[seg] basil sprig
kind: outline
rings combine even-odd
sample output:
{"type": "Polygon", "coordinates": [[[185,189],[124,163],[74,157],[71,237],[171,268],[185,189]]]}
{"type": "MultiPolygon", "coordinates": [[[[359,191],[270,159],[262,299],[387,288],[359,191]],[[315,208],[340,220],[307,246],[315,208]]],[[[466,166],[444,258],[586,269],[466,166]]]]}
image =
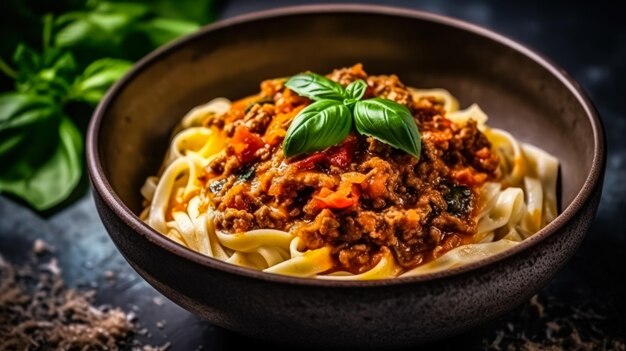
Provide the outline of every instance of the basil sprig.
{"type": "Polygon", "coordinates": [[[55,6],[42,6],[36,1],[26,2],[1,0],[2,18],[11,19],[15,26],[0,25],[0,35],[4,40],[0,52],[7,56],[9,49],[14,49],[12,61],[0,56],[0,112],[0,196],[11,194],[23,200],[39,211],[56,211],[77,197],[72,195],[80,183],[84,171],[82,131],[94,106],[102,99],[109,87],[130,69],[132,62],[166,42],[195,30],[214,17],[212,0],[185,1],[167,0],[109,0],[53,1],[55,6]],[[36,49],[26,45],[40,41],[42,45],[36,49]],[[45,15],[40,11],[54,11],[45,15]]]}
{"type": "Polygon", "coordinates": [[[406,107],[390,100],[379,98],[362,100],[368,85],[362,80],[353,81],[345,89],[337,83],[315,73],[304,73],[293,76],[284,85],[301,96],[307,97],[315,101],[300,112],[295,118],[288,129],[283,144],[283,151],[286,157],[291,157],[305,153],[324,149],[337,144],[346,138],[352,128],[353,121],[358,133],[372,137],[395,148],[402,150],[418,158],[421,151],[421,137],[414,119],[406,107]]]}

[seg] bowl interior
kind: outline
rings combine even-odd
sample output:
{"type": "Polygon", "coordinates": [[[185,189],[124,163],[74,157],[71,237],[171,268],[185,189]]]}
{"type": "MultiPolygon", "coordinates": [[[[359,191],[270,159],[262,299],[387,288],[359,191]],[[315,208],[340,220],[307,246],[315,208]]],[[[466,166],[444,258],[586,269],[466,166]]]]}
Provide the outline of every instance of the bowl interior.
{"type": "Polygon", "coordinates": [[[463,108],[476,101],[490,117],[489,124],[505,129],[523,141],[539,146],[559,158],[563,177],[560,197],[562,210],[568,206],[581,189],[591,169],[594,152],[594,140],[591,122],[574,94],[546,68],[524,54],[499,41],[456,26],[450,26],[430,17],[419,19],[400,16],[392,13],[365,13],[342,11],[331,13],[309,13],[260,18],[206,31],[176,44],[172,50],[161,50],[159,54],[153,55],[120,86],[103,112],[97,147],[105,176],[120,199],[136,214],[141,210],[140,188],[146,177],[156,173],[164,155],[172,129],[188,110],[213,98],[222,96],[235,99],[257,92],[262,79],[286,76],[308,69],[320,73],[361,62],[369,74],[397,74],[405,84],[420,88],[442,87],[449,90],[459,99],[463,108]]]}

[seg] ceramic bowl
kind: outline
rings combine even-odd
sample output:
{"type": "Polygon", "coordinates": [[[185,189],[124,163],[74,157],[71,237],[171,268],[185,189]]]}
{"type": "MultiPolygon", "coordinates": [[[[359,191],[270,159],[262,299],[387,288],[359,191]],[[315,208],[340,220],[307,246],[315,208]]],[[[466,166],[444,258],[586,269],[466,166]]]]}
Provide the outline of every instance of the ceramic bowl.
{"type": "Polygon", "coordinates": [[[561,69],[524,46],[491,31],[453,19],[411,10],[361,5],[322,5],[286,8],[242,16],[215,23],[158,50],[141,60],[108,94],[96,110],[89,129],[87,144],[88,167],[98,211],[114,243],[130,264],[148,282],[173,301],[214,324],[253,337],[307,346],[335,346],[398,347],[432,341],[464,331],[513,309],[547,284],[579,247],[592,220],[600,198],[605,157],[605,144],[602,126],[595,109],[578,85],[561,69]],[[513,249],[457,269],[410,278],[375,281],[324,281],[273,275],[235,266],[192,252],[157,233],[138,219],[142,200],[139,190],[146,177],[156,173],[166,150],[172,129],[189,109],[219,96],[235,99],[257,92],[263,79],[290,75],[305,70],[324,72],[361,62],[370,74],[396,73],[410,87],[444,87],[458,97],[463,107],[476,102],[489,114],[491,125],[508,130],[518,138],[541,147],[559,158],[561,175],[560,198],[561,215],[548,226],[513,249]]]}

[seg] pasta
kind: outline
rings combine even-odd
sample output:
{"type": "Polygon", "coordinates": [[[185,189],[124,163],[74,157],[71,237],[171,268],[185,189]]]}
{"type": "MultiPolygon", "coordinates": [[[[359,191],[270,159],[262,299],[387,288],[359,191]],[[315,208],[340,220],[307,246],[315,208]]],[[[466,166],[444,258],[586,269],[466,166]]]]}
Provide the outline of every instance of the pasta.
{"type": "Polygon", "coordinates": [[[269,273],[319,279],[364,280],[414,276],[458,267],[507,250],[538,231],[557,216],[556,195],[558,160],[541,149],[519,141],[506,131],[488,127],[486,114],[475,103],[464,110],[447,90],[406,88],[398,82],[390,92],[376,89],[398,79],[394,76],[366,76],[359,64],[351,68],[334,71],[329,77],[345,86],[346,81],[360,76],[369,86],[365,96],[381,96],[410,106],[422,134],[422,157],[411,166],[417,169],[429,161],[430,144],[443,146],[442,166],[446,173],[435,181],[445,196],[413,194],[410,187],[419,180],[411,178],[397,180],[393,188],[404,196],[398,199],[385,198],[396,170],[381,171],[397,163],[370,169],[362,165],[376,159],[380,148],[402,162],[411,156],[382,145],[370,137],[356,136],[356,149],[369,147],[372,154],[360,165],[352,163],[340,171],[331,158],[309,166],[311,157],[291,159],[276,156],[289,124],[308,102],[284,87],[284,79],[265,81],[260,94],[233,103],[223,98],[215,99],[192,110],[182,118],[178,131],[172,138],[160,175],[148,177],[141,191],[146,206],[140,217],[159,233],[184,246],[215,259],[269,273]],[[476,148],[459,162],[440,139],[447,135],[461,140],[490,145],[487,151],[476,148]],[[249,144],[262,140],[252,157],[239,149],[238,140],[244,140],[249,144]],[[356,233],[355,224],[364,235],[352,239],[326,233],[347,230],[356,233]],[[262,115],[268,113],[261,132],[253,132],[262,115]],[[299,187],[293,196],[279,197],[293,186],[299,187]],[[416,117],[424,111],[436,111],[429,117],[416,117]],[[250,134],[241,139],[241,126],[245,126],[250,134]],[[374,218],[370,227],[364,224],[367,216],[374,218]],[[446,206],[436,205],[439,198],[447,200],[446,206]],[[395,228],[393,235],[379,228],[395,228]],[[270,168],[264,169],[259,160],[265,160],[270,168]],[[249,200],[245,194],[262,194],[249,200]],[[334,228],[327,218],[336,218],[334,228]],[[375,186],[383,183],[382,194],[375,186]],[[282,181],[288,172],[291,181],[282,181]],[[475,129],[471,138],[464,135],[475,129]],[[421,228],[418,234],[411,226],[421,228]],[[281,106],[290,106],[277,113],[281,106]],[[382,206],[376,196],[384,200],[382,206]]]}

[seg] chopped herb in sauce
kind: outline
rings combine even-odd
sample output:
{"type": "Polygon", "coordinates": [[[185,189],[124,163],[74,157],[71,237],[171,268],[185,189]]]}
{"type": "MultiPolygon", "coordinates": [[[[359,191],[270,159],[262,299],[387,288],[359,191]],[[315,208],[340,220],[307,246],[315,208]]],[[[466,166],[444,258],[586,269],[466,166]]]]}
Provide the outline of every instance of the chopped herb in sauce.
{"type": "Polygon", "coordinates": [[[254,177],[255,173],[255,167],[251,166],[249,166],[241,169],[237,176],[238,180],[241,181],[248,181],[254,177]]]}
{"type": "Polygon", "coordinates": [[[450,191],[445,197],[448,205],[448,212],[449,212],[457,216],[461,215],[465,215],[470,212],[472,203],[471,199],[472,193],[469,187],[463,186],[453,186],[450,191]]]}
{"type": "Polygon", "coordinates": [[[209,187],[212,193],[217,194],[221,192],[225,183],[226,183],[226,179],[222,179],[220,180],[214,181],[210,183],[209,187]]]}

